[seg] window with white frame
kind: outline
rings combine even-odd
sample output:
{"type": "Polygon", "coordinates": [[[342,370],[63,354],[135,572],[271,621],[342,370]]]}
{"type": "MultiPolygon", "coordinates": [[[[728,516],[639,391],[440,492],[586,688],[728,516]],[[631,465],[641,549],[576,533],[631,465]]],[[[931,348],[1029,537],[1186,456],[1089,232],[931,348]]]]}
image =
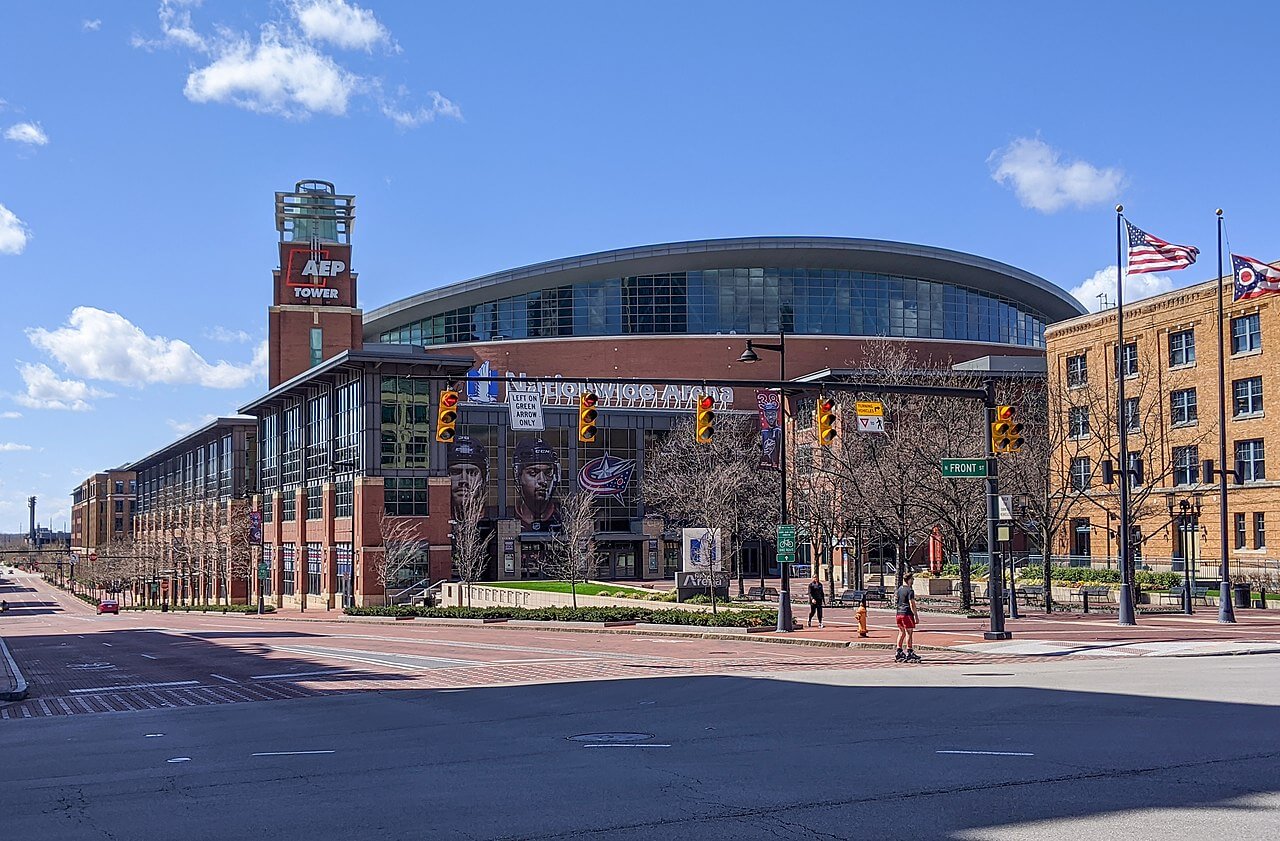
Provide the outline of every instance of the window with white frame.
{"type": "Polygon", "coordinates": [[[1195,361],[1195,337],[1193,328],[1169,333],[1169,363],[1170,367],[1176,367],[1192,365],[1195,361]]]}
{"type": "Polygon", "coordinates": [[[1172,451],[1173,473],[1174,486],[1196,484],[1199,480],[1199,457],[1197,445],[1174,447],[1172,451]]]}
{"type": "Polygon", "coordinates": [[[1072,459],[1070,467],[1070,473],[1071,487],[1077,491],[1083,491],[1088,489],[1091,483],[1092,471],[1091,459],[1087,457],[1077,457],[1072,459]]]}
{"type": "Polygon", "coordinates": [[[1265,516],[1264,512],[1255,512],[1253,520],[1254,538],[1253,548],[1258,549],[1266,549],[1265,520],[1265,516]]]}
{"type": "Polygon", "coordinates": [[[1197,393],[1195,388],[1172,391],[1170,396],[1171,416],[1171,426],[1184,426],[1195,425],[1198,420],[1197,393]]]}
{"type": "Polygon", "coordinates": [[[1136,342],[1127,342],[1115,353],[1118,371],[1124,377],[1136,376],[1138,372],[1138,355],[1136,342]]]}
{"type": "Polygon", "coordinates": [[[1233,417],[1240,417],[1260,414],[1263,410],[1263,397],[1262,378],[1259,376],[1233,381],[1233,417]]]}
{"type": "Polygon", "coordinates": [[[1067,385],[1072,388],[1081,387],[1088,384],[1088,376],[1087,357],[1084,353],[1067,357],[1066,364],[1067,385]]]}
{"type": "Polygon", "coordinates": [[[1239,481],[1246,482],[1259,481],[1265,479],[1264,443],[1262,438],[1242,441],[1237,441],[1234,446],[1235,460],[1244,469],[1239,481]]]}
{"type": "Polygon", "coordinates": [[[1260,350],[1261,346],[1260,316],[1258,312],[1231,319],[1231,354],[1237,354],[1260,350]]]}
{"type": "Polygon", "coordinates": [[[1090,433],[1090,428],[1088,407],[1082,406],[1074,406],[1069,408],[1069,433],[1070,437],[1076,439],[1089,437],[1090,433]]]}

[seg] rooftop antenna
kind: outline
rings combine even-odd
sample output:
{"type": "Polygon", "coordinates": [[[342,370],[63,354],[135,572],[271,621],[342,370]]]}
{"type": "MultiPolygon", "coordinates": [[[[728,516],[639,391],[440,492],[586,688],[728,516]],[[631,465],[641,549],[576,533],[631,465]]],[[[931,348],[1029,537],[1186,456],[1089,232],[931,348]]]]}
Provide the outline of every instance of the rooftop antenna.
{"type": "Polygon", "coordinates": [[[1106,291],[1100,293],[1096,296],[1099,300],[1099,311],[1107,309],[1111,306],[1106,291]]]}

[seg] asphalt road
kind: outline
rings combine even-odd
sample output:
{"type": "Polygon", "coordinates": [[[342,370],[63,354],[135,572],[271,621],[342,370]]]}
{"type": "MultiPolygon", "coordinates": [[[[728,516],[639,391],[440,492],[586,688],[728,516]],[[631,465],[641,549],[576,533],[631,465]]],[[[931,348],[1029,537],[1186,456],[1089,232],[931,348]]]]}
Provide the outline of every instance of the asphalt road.
{"type": "Polygon", "coordinates": [[[255,835],[324,839],[516,839],[594,837],[615,839],[894,838],[1014,839],[1079,837],[1272,839],[1280,822],[1280,656],[1086,661],[910,669],[810,671],[771,677],[691,676],[485,688],[364,692],[284,701],[8,721],[0,724],[0,816],[7,839],[173,838],[187,841],[255,835]]]}

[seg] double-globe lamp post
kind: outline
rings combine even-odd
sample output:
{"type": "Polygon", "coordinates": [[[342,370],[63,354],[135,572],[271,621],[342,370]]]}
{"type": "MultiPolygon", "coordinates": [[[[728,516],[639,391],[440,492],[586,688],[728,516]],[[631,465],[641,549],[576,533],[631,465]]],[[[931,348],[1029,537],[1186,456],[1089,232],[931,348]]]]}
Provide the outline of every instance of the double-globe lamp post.
{"type": "MultiPolygon", "coordinates": [[[[779,426],[780,507],[780,523],[786,525],[788,521],[787,488],[786,403],[787,399],[785,389],[781,389],[780,399],[779,426]]],[[[779,562],[780,572],[779,603],[777,622],[777,630],[788,632],[792,630],[792,614],[790,598],[790,564],[779,562]]],[[[771,351],[779,353],[779,382],[786,382],[785,355],[785,332],[780,329],[778,344],[760,343],[747,340],[746,348],[737,361],[747,364],[758,362],[757,349],[771,351]]]]}

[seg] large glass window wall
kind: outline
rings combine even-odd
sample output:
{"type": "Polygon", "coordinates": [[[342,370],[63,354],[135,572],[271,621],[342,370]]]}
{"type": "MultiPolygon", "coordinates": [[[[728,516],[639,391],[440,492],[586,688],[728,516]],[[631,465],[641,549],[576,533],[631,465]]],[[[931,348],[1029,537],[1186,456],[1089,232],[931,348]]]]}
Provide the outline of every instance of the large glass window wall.
{"type": "Polygon", "coordinates": [[[996,342],[1043,348],[1044,317],[1010,300],[984,292],[937,281],[833,269],[738,268],[655,274],[580,283],[542,290],[452,310],[382,333],[380,341],[421,345],[539,337],[667,334],[776,333],[781,325],[788,333],[819,335],[882,335],[894,337],[996,342]]]}

